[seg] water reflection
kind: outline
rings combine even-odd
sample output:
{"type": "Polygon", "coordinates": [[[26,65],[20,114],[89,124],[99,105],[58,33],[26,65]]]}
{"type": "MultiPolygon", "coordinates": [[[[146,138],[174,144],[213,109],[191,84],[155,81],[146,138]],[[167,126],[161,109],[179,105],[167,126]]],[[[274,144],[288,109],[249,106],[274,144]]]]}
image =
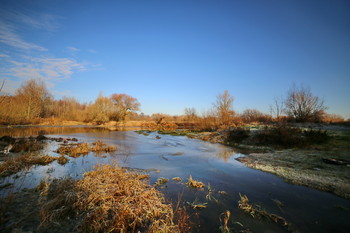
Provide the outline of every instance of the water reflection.
{"type": "MultiPolygon", "coordinates": [[[[230,148],[220,145],[187,138],[151,133],[147,136],[137,134],[131,131],[110,131],[99,129],[79,127],[52,127],[36,127],[32,128],[0,129],[0,135],[22,136],[37,135],[44,130],[48,137],[75,137],[81,142],[91,143],[100,140],[107,144],[114,145],[120,148],[113,154],[106,154],[98,156],[92,153],[76,158],[71,158],[67,164],[61,165],[55,162],[45,166],[34,166],[27,170],[0,180],[0,186],[11,182],[10,187],[0,189],[0,196],[8,192],[14,192],[20,189],[34,187],[43,179],[51,180],[55,178],[69,176],[75,178],[80,178],[84,172],[90,171],[96,164],[111,164],[118,162],[119,166],[130,168],[140,172],[150,172],[150,182],[154,183],[160,176],[170,180],[162,191],[166,196],[167,200],[177,200],[179,191],[183,193],[183,200],[192,202],[197,198],[202,202],[208,202],[208,207],[200,212],[200,225],[197,232],[217,232],[220,223],[218,217],[222,212],[229,210],[236,220],[254,232],[286,232],[284,229],[272,223],[264,222],[251,218],[236,208],[239,197],[239,193],[246,194],[253,203],[257,203],[270,212],[281,215],[293,224],[294,228],[300,232],[350,232],[350,211],[341,211],[333,207],[340,205],[350,210],[350,202],[332,195],[303,187],[288,184],[276,176],[248,168],[238,162],[234,158],[237,154],[230,148]],[[222,197],[215,194],[219,201],[218,203],[206,200],[206,189],[202,191],[194,190],[181,183],[172,181],[172,177],[179,177],[185,182],[190,175],[195,179],[211,185],[213,190],[224,191],[229,195],[222,197]],[[283,213],[273,200],[278,200],[284,204],[283,213]]],[[[60,143],[51,140],[43,150],[47,154],[58,156],[55,152],[60,143]]]]}
{"type": "Polygon", "coordinates": [[[53,127],[55,126],[49,127],[36,126],[34,127],[0,127],[0,137],[5,136],[19,137],[36,136],[40,135],[59,134],[68,134],[94,132],[98,132],[105,131],[104,129],[100,128],[83,126],[79,127],[53,127]]]}
{"type": "Polygon", "coordinates": [[[225,161],[223,162],[228,162],[230,158],[234,156],[235,154],[236,153],[232,150],[228,150],[226,151],[221,151],[217,153],[216,152],[216,157],[220,159],[222,159],[225,161]]]}

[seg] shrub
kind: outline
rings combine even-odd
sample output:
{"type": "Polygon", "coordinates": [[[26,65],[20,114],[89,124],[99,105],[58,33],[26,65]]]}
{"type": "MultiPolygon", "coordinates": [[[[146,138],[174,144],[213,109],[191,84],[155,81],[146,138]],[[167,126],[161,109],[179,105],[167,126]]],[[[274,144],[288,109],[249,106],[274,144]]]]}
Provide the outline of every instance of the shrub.
{"type": "Polygon", "coordinates": [[[80,221],[78,228],[81,232],[179,232],[179,227],[173,223],[174,213],[170,204],[166,204],[162,193],[142,180],[145,176],[135,173],[128,172],[118,167],[113,167],[109,165],[99,166],[94,170],[84,174],[84,179],[77,181],[71,179],[65,180],[55,180],[53,184],[47,185],[41,185],[43,199],[42,203],[41,212],[42,223],[55,222],[69,216],[77,216],[80,221]]]}
{"type": "Polygon", "coordinates": [[[326,130],[322,130],[318,129],[318,130],[311,129],[303,131],[303,134],[308,143],[322,143],[326,142],[331,138],[326,130]]]}
{"type": "Polygon", "coordinates": [[[258,145],[273,145],[277,146],[286,147],[300,146],[304,145],[304,141],[301,136],[301,132],[302,132],[300,129],[291,127],[286,125],[279,125],[279,126],[271,128],[266,127],[262,130],[256,133],[256,134],[253,139],[254,143],[258,145]]]}
{"type": "Polygon", "coordinates": [[[257,133],[253,138],[253,142],[258,145],[265,145],[278,146],[286,148],[307,146],[312,144],[323,143],[329,141],[330,137],[326,131],[310,129],[304,131],[298,128],[291,127],[283,124],[276,127],[270,128],[265,127],[265,128],[257,133]]]}
{"type": "Polygon", "coordinates": [[[228,131],[226,138],[226,142],[231,143],[238,143],[242,142],[242,141],[250,136],[250,131],[249,129],[239,128],[235,128],[235,129],[228,131]]]}

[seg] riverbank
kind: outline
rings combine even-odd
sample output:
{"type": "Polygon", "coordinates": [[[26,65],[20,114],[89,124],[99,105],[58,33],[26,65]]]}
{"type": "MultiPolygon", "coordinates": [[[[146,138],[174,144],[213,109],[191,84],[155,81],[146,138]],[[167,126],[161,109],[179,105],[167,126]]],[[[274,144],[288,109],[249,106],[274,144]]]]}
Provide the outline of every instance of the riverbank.
{"type": "MultiPolygon", "coordinates": [[[[229,131],[213,132],[191,132],[182,131],[178,132],[174,131],[162,132],[173,135],[185,136],[215,143],[219,143],[233,147],[238,152],[246,155],[236,159],[249,167],[274,174],[281,177],[290,183],[305,186],[332,193],[350,200],[350,127],[336,127],[318,125],[318,130],[323,129],[327,129],[327,131],[319,131],[321,135],[328,134],[328,139],[320,142],[316,141],[308,144],[304,143],[300,143],[295,139],[299,144],[290,147],[288,143],[286,147],[275,145],[263,145],[254,143],[256,134],[264,130],[263,128],[250,130],[252,133],[244,136],[245,129],[239,133],[235,135],[236,142],[227,140],[230,135],[229,131]]],[[[307,128],[305,125],[298,125],[296,129],[307,128]]],[[[270,141],[264,138],[266,142],[270,141]]]]}

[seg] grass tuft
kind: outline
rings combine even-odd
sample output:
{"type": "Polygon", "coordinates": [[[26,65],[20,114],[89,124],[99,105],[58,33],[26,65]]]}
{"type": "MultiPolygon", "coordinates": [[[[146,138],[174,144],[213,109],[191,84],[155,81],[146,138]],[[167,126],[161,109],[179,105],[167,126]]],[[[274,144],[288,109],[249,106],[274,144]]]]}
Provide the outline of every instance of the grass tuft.
{"type": "Polygon", "coordinates": [[[99,140],[95,142],[94,141],[92,148],[91,146],[91,151],[99,153],[101,152],[105,152],[107,153],[116,151],[116,147],[114,146],[109,146],[103,143],[103,142],[99,140]]]}
{"type": "Polygon", "coordinates": [[[115,151],[118,149],[114,146],[109,146],[105,144],[101,141],[97,141],[93,143],[91,147],[90,144],[86,143],[80,143],[74,144],[62,145],[58,148],[56,152],[62,155],[66,154],[67,155],[74,158],[78,157],[82,155],[86,155],[90,152],[95,152],[95,154],[104,153],[110,153],[115,151]]]}
{"type": "Polygon", "coordinates": [[[228,210],[224,211],[224,212],[220,214],[220,221],[221,225],[219,229],[220,229],[221,233],[229,233],[231,232],[228,226],[228,224],[230,217],[231,214],[229,210],[228,210]]]}
{"type": "Polygon", "coordinates": [[[35,153],[28,153],[24,154],[21,154],[14,157],[10,157],[5,160],[4,162],[0,163],[0,177],[8,176],[12,174],[14,174],[22,170],[23,169],[28,168],[33,165],[46,165],[57,159],[57,157],[55,157],[47,155],[43,155],[35,153]]]}
{"type": "Polygon", "coordinates": [[[78,157],[82,155],[86,155],[89,153],[90,149],[90,147],[88,143],[77,143],[79,144],[62,145],[58,148],[56,152],[63,155],[66,154],[74,158],[78,157]]]}
{"type": "Polygon", "coordinates": [[[174,181],[181,182],[183,180],[179,177],[173,177],[172,180],[174,181]]]}
{"type": "Polygon", "coordinates": [[[62,165],[66,164],[69,160],[69,158],[68,158],[63,155],[61,155],[61,156],[57,158],[57,162],[61,165],[62,165]]]}
{"type": "Polygon", "coordinates": [[[155,183],[156,188],[157,186],[161,186],[165,184],[169,181],[167,178],[160,177],[160,179],[159,177],[155,183]]]}
{"type": "Polygon", "coordinates": [[[164,204],[165,200],[163,194],[148,184],[143,180],[144,176],[137,173],[127,172],[123,169],[116,166],[104,165],[106,166],[98,166],[95,170],[85,173],[83,179],[78,181],[66,180],[56,181],[48,186],[42,185],[42,195],[48,198],[43,204],[41,213],[42,223],[50,222],[57,223],[59,219],[65,218],[69,216],[76,216],[80,221],[77,229],[82,232],[175,232],[179,232],[179,226],[173,223],[174,214],[171,205],[164,204]]]}
{"type": "Polygon", "coordinates": [[[187,183],[186,183],[189,187],[201,189],[205,186],[203,182],[199,181],[193,179],[191,175],[190,176],[187,183]]]}
{"type": "Polygon", "coordinates": [[[264,210],[260,209],[262,208],[258,206],[253,206],[253,205],[249,203],[249,200],[247,196],[239,194],[240,195],[240,199],[238,202],[238,207],[242,210],[250,215],[254,218],[266,219],[273,222],[288,228],[289,227],[289,223],[282,217],[274,214],[269,213],[264,210]]]}

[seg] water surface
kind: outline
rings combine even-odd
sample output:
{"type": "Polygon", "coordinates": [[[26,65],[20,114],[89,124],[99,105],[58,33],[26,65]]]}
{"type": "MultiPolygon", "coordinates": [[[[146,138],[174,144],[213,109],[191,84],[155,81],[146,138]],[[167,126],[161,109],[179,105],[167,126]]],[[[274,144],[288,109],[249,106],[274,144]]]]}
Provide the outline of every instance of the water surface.
{"type": "MultiPolygon", "coordinates": [[[[98,129],[79,127],[58,127],[42,128],[36,127],[32,128],[0,129],[0,135],[27,136],[31,135],[35,136],[44,133],[49,137],[77,138],[81,142],[93,142],[100,139],[105,143],[118,146],[119,150],[114,153],[97,156],[93,153],[77,158],[73,158],[65,165],[60,165],[55,161],[47,166],[35,166],[27,170],[1,180],[0,185],[10,182],[15,184],[12,188],[0,190],[0,194],[4,195],[11,189],[33,188],[43,179],[50,179],[68,176],[75,178],[81,178],[83,173],[90,170],[97,164],[111,164],[117,161],[120,166],[136,169],[145,169],[150,175],[150,182],[154,183],[158,177],[164,177],[170,180],[167,184],[159,189],[165,194],[168,201],[177,202],[179,193],[182,193],[182,202],[192,202],[197,198],[199,202],[208,202],[207,209],[193,211],[199,214],[195,219],[196,225],[193,232],[218,232],[220,224],[219,214],[228,209],[231,213],[232,219],[229,226],[237,231],[243,229],[240,224],[254,232],[286,232],[287,230],[277,224],[252,218],[237,208],[239,193],[247,195],[252,203],[258,204],[267,211],[284,217],[291,225],[292,230],[300,232],[350,232],[350,201],[343,199],[331,194],[304,187],[286,183],[282,179],[271,174],[248,168],[234,159],[238,156],[242,156],[229,147],[180,136],[159,135],[155,132],[147,136],[141,135],[131,131],[110,131],[98,129]],[[210,185],[214,190],[227,192],[228,196],[223,196],[215,192],[214,196],[219,202],[205,200],[207,192],[189,188],[185,185],[170,179],[174,177],[180,177],[186,182],[190,174],[193,178],[210,185]],[[276,200],[284,204],[280,207],[275,204],[276,200]]],[[[48,142],[42,152],[52,155],[59,156],[54,152],[59,146],[59,142],[48,142]]]]}

